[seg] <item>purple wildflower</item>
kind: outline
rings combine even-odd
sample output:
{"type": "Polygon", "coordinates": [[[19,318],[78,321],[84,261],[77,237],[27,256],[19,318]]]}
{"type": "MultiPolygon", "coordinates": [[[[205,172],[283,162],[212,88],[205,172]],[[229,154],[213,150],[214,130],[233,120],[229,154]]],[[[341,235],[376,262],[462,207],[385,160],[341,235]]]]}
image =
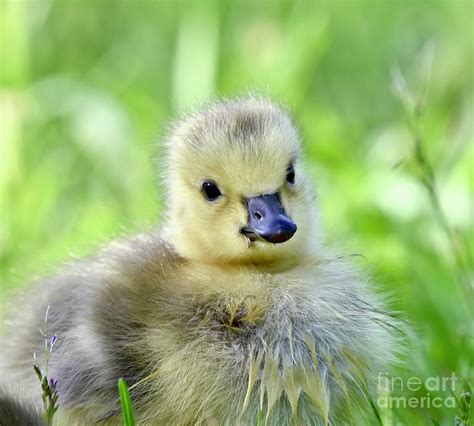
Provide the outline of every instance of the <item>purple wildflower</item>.
{"type": "Polygon", "coordinates": [[[58,380],[53,378],[50,378],[49,383],[50,388],[53,393],[56,389],[57,384],[58,380]]]}
{"type": "Polygon", "coordinates": [[[57,340],[57,335],[55,335],[57,334],[53,335],[50,341],[50,351],[52,351],[53,347],[57,340]]]}

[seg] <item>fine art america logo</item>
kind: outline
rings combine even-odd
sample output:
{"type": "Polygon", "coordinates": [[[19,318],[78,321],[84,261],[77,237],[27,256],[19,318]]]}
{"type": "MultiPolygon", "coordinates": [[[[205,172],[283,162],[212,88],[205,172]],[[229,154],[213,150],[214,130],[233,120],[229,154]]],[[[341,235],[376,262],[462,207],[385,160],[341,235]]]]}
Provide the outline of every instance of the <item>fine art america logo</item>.
{"type": "Polygon", "coordinates": [[[380,408],[440,408],[444,407],[453,409],[456,405],[456,400],[454,396],[456,389],[456,383],[458,379],[454,372],[449,376],[443,377],[437,376],[429,377],[422,379],[416,376],[405,378],[394,376],[389,376],[388,373],[379,373],[378,378],[378,396],[377,403],[380,408]],[[403,394],[412,394],[409,396],[403,396],[403,394]],[[413,397],[413,393],[419,394],[413,397]]]}

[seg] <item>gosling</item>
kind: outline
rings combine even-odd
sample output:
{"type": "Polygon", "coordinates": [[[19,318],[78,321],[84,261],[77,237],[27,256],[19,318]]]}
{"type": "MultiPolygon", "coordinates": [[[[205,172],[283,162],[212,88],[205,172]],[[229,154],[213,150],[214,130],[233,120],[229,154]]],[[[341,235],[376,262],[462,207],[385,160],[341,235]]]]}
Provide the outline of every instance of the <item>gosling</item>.
{"type": "Polygon", "coordinates": [[[41,363],[43,339],[38,329],[43,327],[44,314],[49,306],[47,330],[58,337],[49,361],[49,376],[56,379],[60,405],[56,417],[60,424],[121,424],[122,420],[116,380],[123,377],[130,388],[136,420],[141,425],[189,424],[256,425],[259,418],[272,425],[341,423],[367,404],[376,373],[384,371],[394,349],[393,333],[394,321],[370,286],[366,277],[341,256],[324,247],[317,198],[304,167],[300,138],[286,110],[264,98],[248,97],[212,104],[172,125],[164,142],[165,160],[163,179],[166,192],[165,220],[161,230],[113,242],[95,256],[71,264],[64,272],[36,284],[7,326],[10,335],[3,341],[3,370],[9,382],[18,385],[23,402],[42,412],[41,389],[31,366],[41,363]]]}

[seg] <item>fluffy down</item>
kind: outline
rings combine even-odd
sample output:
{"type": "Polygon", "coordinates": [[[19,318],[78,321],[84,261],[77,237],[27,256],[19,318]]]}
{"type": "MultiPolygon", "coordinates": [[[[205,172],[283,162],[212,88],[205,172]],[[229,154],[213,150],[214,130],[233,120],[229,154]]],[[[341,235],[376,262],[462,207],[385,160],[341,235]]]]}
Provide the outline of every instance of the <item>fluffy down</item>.
{"type": "Polygon", "coordinates": [[[302,160],[299,137],[287,113],[268,100],[250,97],[211,105],[176,122],[165,141],[165,172],[162,179],[167,189],[166,216],[161,230],[110,243],[97,256],[71,263],[60,274],[35,284],[30,292],[17,301],[18,311],[6,325],[8,336],[3,343],[2,366],[9,379],[21,388],[22,403],[41,411],[41,393],[32,369],[32,352],[41,353],[42,337],[38,331],[49,305],[48,329],[59,337],[49,366],[50,376],[57,378],[60,407],[57,415],[60,424],[122,424],[116,379],[123,377],[130,386],[136,416],[139,424],[256,424],[259,412],[270,425],[339,423],[366,404],[375,375],[393,360],[394,342],[391,331],[397,324],[373,290],[366,276],[325,246],[320,229],[317,201],[302,160]],[[248,197],[276,192],[287,214],[299,225],[292,239],[279,245],[250,240],[239,231],[249,221],[245,201],[248,197]],[[223,196],[213,203],[203,197],[201,186],[208,179],[218,184],[223,196]],[[289,185],[284,176],[289,164],[294,166],[296,183],[289,185]]]}

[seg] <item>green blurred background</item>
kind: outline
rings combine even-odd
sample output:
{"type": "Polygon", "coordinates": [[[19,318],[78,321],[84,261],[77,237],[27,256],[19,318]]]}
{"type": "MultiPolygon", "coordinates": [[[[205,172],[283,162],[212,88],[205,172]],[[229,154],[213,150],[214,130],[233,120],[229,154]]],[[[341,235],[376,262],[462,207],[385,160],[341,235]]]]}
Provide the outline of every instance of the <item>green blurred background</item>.
{"type": "MultiPolygon", "coordinates": [[[[253,90],[268,94],[288,104],[300,124],[312,173],[319,191],[328,241],[351,253],[361,253],[364,257],[356,261],[373,271],[375,284],[393,295],[394,306],[414,328],[406,355],[407,365],[399,375],[421,377],[459,375],[458,397],[465,379],[472,382],[473,326],[472,284],[464,283],[473,273],[473,74],[473,3],[469,1],[202,2],[104,1],[1,1],[0,180],[1,300],[36,276],[52,272],[64,260],[94,252],[98,245],[116,236],[157,227],[161,207],[153,162],[160,133],[175,114],[218,96],[231,96],[253,90]],[[400,69],[413,93],[423,89],[431,70],[424,112],[419,120],[422,148],[436,175],[440,201],[452,236],[451,243],[422,182],[425,173],[416,156],[407,110],[392,92],[392,74],[400,69]],[[425,59],[432,54],[432,67],[425,59]]],[[[384,424],[431,424],[430,416],[443,424],[452,424],[460,409],[432,408],[380,409],[384,424]]]]}

